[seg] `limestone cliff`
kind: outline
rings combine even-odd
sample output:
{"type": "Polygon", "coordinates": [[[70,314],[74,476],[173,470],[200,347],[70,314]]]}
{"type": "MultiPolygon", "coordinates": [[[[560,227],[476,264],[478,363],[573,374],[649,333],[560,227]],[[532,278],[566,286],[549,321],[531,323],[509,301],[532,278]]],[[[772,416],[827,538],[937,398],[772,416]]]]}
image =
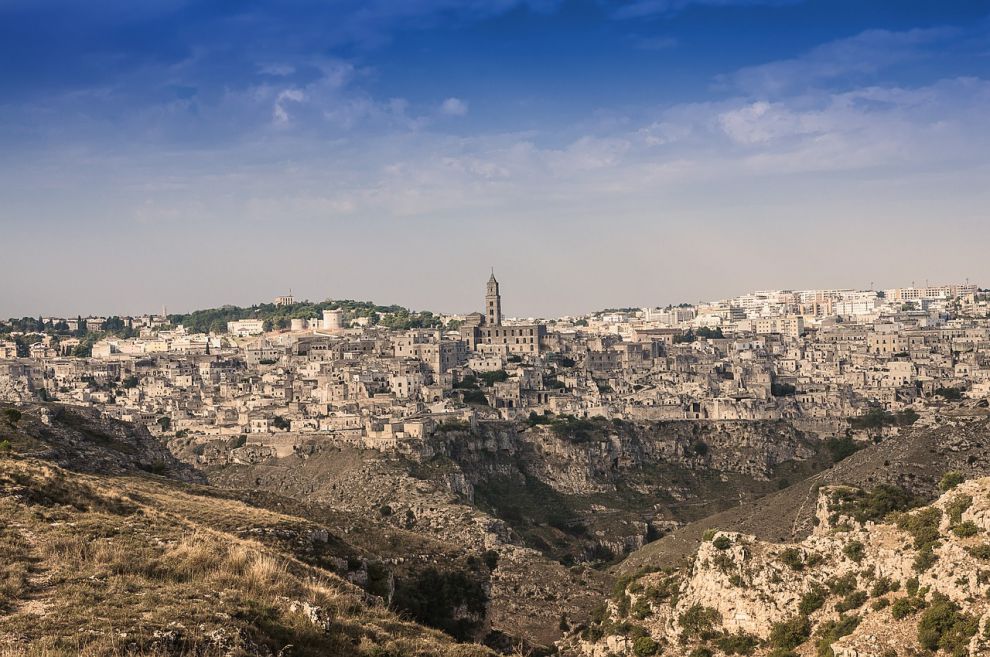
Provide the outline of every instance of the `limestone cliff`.
{"type": "Polygon", "coordinates": [[[711,532],[688,568],[681,571],[643,571],[619,581],[613,596],[588,626],[579,628],[560,644],[564,653],[601,657],[609,655],[694,655],[731,654],[869,657],[922,654],[929,650],[960,656],[986,655],[990,648],[990,477],[957,484],[957,475],[949,474],[943,481],[944,494],[931,505],[913,509],[914,498],[897,487],[881,486],[869,491],[839,485],[820,489],[814,532],[800,543],[775,544],[736,532],[711,532]]]}

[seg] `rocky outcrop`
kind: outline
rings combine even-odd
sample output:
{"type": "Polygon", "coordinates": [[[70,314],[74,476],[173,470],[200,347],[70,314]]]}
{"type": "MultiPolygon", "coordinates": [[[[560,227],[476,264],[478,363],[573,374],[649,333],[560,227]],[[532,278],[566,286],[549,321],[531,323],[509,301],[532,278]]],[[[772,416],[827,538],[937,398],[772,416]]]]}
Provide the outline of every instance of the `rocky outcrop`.
{"type": "Polygon", "coordinates": [[[53,404],[34,403],[20,406],[21,417],[16,426],[15,441],[20,435],[26,442],[22,447],[33,455],[45,458],[64,468],[80,472],[103,474],[119,474],[138,471],[166,476],[190,482],[205,482],[205,477],[192,467],[178,460],[164,444],[149,433],[145,426],[132,424],[105,417],[94,409],[53,404]]]}
{"type": "MultiPolygon", "coordinates": [[[[592,656],[652,654],[650,646],[673,646],[676,654],[686,654],[700,645],[730,653],[734,646],[749,645],[747,655],[794,650],[800,655],[831,654],[840,657],[885,657],[923,648],[941,648],[951,655],[988,655],[990,644],[990,477],[960,483],[929,506],[907,510],[911,497],[889,486],[869,491],[840,486],[821,488],[816,509],[817,526],[810,536],[797,544],[774,544],[737,532],[714,532],[705,538],[690,567],[680,572],[646,572],[623,582],[596,621],[561,643],[563,652],[592,656]]],[[[954,483],[949,476],[943,486],[954,483]]]]}
{"type": "Polygon", "coordinates": [[[520,471],[545,483],[560,493],[585,495],[613,490],[630,476],[658,466],[675,467],[687,471],[735,474],[765,480],[771,477],[776,466],[786,462],[808,459],[817,452],[816,441],[784,422],[661,422],[643,423],[596,421],[587,420],[547,426],[541,425],[520,429],[516,424],[500,423],[482,425],[478,431],[454,431],[435,434],[423,443],[419,458],[426,461],[441,455],[454,460],[474,479],[495,474],[513,474],[520,471]]]}

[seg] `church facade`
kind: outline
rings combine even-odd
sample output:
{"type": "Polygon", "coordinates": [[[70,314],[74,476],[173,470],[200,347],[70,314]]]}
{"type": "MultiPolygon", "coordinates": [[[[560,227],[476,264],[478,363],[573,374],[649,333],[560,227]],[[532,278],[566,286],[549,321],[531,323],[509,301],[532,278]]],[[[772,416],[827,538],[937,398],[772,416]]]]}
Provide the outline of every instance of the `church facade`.
{"type": "Polygon", "coordinates": [[[546,327],[542,324],[512,324],[504,325],[502,321],[501,300],[498,282],[493,272],[486,285],[485,312],[469,314],[461,327],[461,335],[472,351],[508,355],[538,355],[541,351],[541,345],[546,334],[546,327]]]}

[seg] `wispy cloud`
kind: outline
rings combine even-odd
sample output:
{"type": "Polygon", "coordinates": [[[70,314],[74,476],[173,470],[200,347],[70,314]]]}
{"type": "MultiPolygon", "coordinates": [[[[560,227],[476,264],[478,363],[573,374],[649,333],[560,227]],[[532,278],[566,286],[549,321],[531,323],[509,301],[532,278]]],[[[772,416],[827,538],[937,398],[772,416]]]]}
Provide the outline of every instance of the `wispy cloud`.
{"type": "Polygon", "coordinates": [[[468,103],[461,99],[454,97],[449,97],[442,102],[440,110],[444,115],[458,117],[465,116],[468,112],[468,103]]]}
{"type": "Polygon", "coordinates": [[[960,34],[957,28],[941,27],[903,31],[868,30],[851,37],[837,40],[821,45],[798,57],[745,68],[722,78],[723,82],[749,93],[767,95],[780,94],[839,80],[849,83],[880,72],[892,66],[920,59],[929,54],[932,48],[960,34]]]}
{"type": "Polygon", "coordinates": [[[284,125],[288,123],[290,118],[287,108],[287,103],[292,102],[299,103],[303,101],[305,97],[302,91],[295,89],[287,89],[278,93],[275,100],[273,110],[273,122],[277,125],[284,125]]]}
{"type": "Polygon", "coordinates": [[[617,19],[638,19],[676,14],[692,6],[724,7],[769,6],[782,6],[800,3],[804,0],[630,0],[619,3],[612,11],[612,16],[617,19]]]}

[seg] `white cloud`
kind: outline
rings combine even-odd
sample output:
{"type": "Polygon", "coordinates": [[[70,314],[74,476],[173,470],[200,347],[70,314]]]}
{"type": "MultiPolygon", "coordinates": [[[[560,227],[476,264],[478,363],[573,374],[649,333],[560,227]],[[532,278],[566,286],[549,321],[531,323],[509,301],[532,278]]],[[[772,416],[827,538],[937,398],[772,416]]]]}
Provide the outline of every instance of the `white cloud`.
{"type": "Polygon", "coordinates": [[[441,107],[441,111],[444,115],[451,116],[465,116],[468,112],[468,105],[466,101],[455,97],[449,97],[442,102],[441,107]]]}
{"type": "Polygon", "coordinates": [[[277,125],[286,125],[290,121],[290,117],[286,108],[286,103],[291,102],[300,103],[306,98],[301,90],[295,89],[287,89],[282,91],[277,96],[273,108],[273,122],[277,125]]]}
{"type": "Polygon", "coordinates": [[[757,101],[719,114],[718,122],[723,131],[735,142],[741,144],[759,144],[782,138],[820,133],[827,128],[822,122],[820,114],[816,112],[803,113],[794,111],[780,103],[771,103],[764,101],[757,101]]]}
{"type": "Polygon", "coordinates": [[[798,57],[744,68],[721,80],[746,92],[761,95],[774,95],[792,93],[798,90],[840,79],[848,80],[850,76],[864,76],[874,74],[893,65],[924,57],[930,47],[956,35],[958,31],[951,28],[931,28],[896,32],[885,30],[868,30],[851,37],[833,41],[819,46],[798,57]]]}

